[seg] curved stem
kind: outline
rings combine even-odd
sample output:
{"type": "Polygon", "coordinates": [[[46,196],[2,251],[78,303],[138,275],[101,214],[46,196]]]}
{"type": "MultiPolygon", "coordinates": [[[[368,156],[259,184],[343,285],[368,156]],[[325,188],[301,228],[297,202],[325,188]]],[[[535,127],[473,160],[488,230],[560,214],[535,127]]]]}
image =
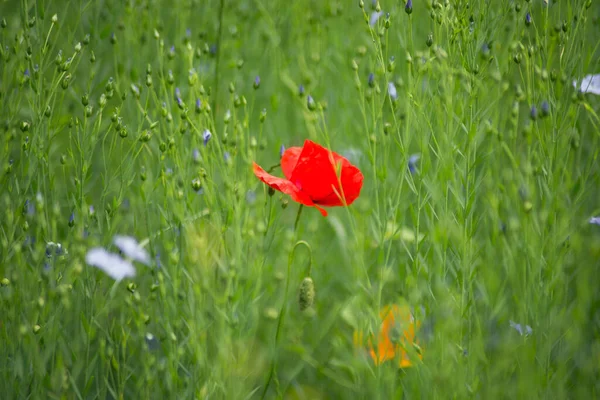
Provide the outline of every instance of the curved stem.
{"type": "MultiPolygon", "coordinates": [[[[284,319],[287,309],[287,299],[289,291],[291,268],[295,251],[298,246],[303,245],[308,249],[310,255],[309,262],[309,275],[312,267],[312,250],[309,244],[303,240],[299,240],[294,246],[290,252],[288,259],[287,273],[282,307],[279,314],[275,337],[275,344],[274,346],[276,351],[279,344],[279,338],[282,330],[284,319]]],[[[261,396],[261,400],[265,398],[267,392],[276,370],[277,354],[274,354],[273,359],[268,377],[261,396]]],[[[300,204],[294,226],[294,233],[296,233],[298,224],[303,207],[304,206],[300,204]]]]}

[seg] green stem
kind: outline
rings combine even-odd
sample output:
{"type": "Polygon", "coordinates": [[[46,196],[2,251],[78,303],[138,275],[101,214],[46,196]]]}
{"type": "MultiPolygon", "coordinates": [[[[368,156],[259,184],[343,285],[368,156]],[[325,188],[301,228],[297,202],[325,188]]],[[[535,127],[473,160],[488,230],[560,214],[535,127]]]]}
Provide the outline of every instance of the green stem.
{"type": "MultiPolygon", "coordinates": [[[[291,271],[291,267],[295,250],[299,245],[303,245],[307,247],[311,255],[310,258],[310,263],[309,272],[312,267],[312,251],[310,245],[305,241],[301,240],[296,243],[289,254],[288,260],[287,273],[284,293],[283,302],[279,315],[278,320],[275,337],[275,350],[277,351],[279,340],[283,325],[284,319],[287,309],[287,300],[289,289],[291,271]]],[[[272,361],[270,371],[264,388],[261,396],[261,400],[265,398],[267,392],[276,370],[277,354],[275,354],[272,361]]],[[[297,228],[301,213],[303,209],[303,205],[301,204],[298,211],[294,226],[294,235],[297,231],[297,228]]]]}
{"type": "Polygon", "coordinates": [[[294,225],[294,233],[296,233],[298,224],[300,217],[301,214],[304,207],[304,205],[300,204],[297,215],[294,225]]]}
{"type": "Polygon", "coordinates": [[[216,46],[216,54],[215,77],[215,86],[214,88],[215,92],[214,94],[213,111],[216,115],[217,109],[219,89],[219,76],[220,56],[221,52],[222,32],[223,24],[224,6],[225,0],[220,0],[219,17],[219,27],[216,46]]]}

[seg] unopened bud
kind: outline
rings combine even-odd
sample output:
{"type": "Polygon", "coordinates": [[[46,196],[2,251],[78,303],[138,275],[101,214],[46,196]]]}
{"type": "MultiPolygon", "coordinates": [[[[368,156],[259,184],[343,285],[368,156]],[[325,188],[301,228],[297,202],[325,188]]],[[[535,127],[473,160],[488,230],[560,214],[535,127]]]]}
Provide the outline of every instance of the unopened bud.
{"type": "Polygon", "coordinates": [[[300,285],[299,292],[298,302],[300,311],[304,311],[309,308],[314,304],[315,296],[315,288],[313,280],[309,277],[305,277],[300,285]]]}

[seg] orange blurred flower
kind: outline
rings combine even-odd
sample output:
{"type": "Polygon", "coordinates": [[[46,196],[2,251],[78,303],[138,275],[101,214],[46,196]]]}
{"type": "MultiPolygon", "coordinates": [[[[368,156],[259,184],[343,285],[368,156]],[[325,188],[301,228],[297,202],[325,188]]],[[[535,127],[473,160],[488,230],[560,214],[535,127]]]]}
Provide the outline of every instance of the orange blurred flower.
{"type": "MultiPolygon", "coordinates": [[[[381,328],[375,346],[373,343],[373,337],[369,337],[367,341],[367,346],[369,353],[375,364],[378,365],[388,360],[398,359],[399,368],[409,367],[414,364],[410,357],[415,354],[422,360],[421,348],[417,344],[415,331],[420,327],[420,322],[416,322],[407,304],[400,306],[395,304],[384,307],[380,312],[380,317],[382,320],[381,328]]],[[[364,344],[363,332],[354,332],[354,341],[355,345],[362,348],[364,344]]]]}

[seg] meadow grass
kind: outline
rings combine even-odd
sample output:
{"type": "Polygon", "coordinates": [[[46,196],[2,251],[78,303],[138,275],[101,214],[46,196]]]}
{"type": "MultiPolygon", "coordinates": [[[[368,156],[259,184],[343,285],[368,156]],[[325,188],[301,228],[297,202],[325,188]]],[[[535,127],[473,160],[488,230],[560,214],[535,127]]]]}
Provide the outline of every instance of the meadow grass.
{"type": "Polygon", "coordinates": [[[0,397],[59,399],[276,398],[297,399],[496,398],[594,398],[600,395],[600,294],[597,282],[600,264],[600,227],[587,222],[600,212],[600,98],[576,89],[572,82],[600,71],[600,8],[595,0],[414,1],[409,11],[404,1],[171,0],[85,1],[24,0],[0,3],[0,280],[0,397]],[[349,207],[330,208],[326,218],[313,208],[304,208],[294,230],[299,205],[280,193],[271,194],[252,172],[252,160],[266,169],[279,163],[280,147],[301,146],[307,138],[348,157],[365,175],[361,196],[349,207]],[[381,325],[380,310],[393,303],[411,306],[421,359],[410,348],[411,366],[402,368],[394,361],[374,363],[366,344],[353,342],[358,332],[376,339],[381,325]],[[118,282],[86,263],[86,252],[99,246],[115,252],[114,235],[133,235],[151,253],[151,266],[136,264],[137,275],[118,282]],[[298,307],[299,284],[310,275],[317,291],[313,306],[303,312],[298,307]]]}

